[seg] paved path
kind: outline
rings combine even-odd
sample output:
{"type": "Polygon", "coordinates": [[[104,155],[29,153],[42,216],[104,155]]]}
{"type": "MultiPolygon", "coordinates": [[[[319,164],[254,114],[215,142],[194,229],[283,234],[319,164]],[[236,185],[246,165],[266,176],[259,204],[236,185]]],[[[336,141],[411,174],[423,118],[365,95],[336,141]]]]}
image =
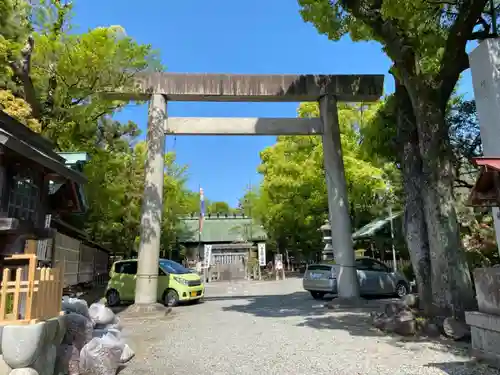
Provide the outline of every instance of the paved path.
{"type": "Polygon", "coordinates": [[[349,309],[328,310],[301,290],[301,281],[296,278],[284,281],[270,282],[215,283],[208,286],[206,303],[175,308],[173,314],[163,320],[124,322],[126,327],[124,333],[138,355],[120,375],[157,374],[174,375],[245,375],[249,374],[292,375],[387,375],[440,374],[459,375],[500,374],[492,369],[470,362],[464,349],[442,343],[406,341],[398,338],[384,336],[369,326],[366,311],[349,309]]]}

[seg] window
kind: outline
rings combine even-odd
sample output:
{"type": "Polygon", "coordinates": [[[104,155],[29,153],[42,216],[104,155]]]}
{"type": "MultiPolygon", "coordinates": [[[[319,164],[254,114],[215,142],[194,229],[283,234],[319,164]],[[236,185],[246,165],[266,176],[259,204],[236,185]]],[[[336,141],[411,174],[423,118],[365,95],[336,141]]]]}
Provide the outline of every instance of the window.
{"type": "Polygon", "coordinates": [[[382,263],[376,261],[372,261],[371,269],[374,271],[381,272],[389,272],[388,268],[382,263]]]}
{"type": "Polygon", "coordinates": [[[125,274],[136,275],[137,273],[137,262],[135,261],[131,261],[129,262],[120,262],[115,264],[115,267],[114,272],[120,274],[125,274]]]}
{"type": "Polygon", "coordinates": [[[14,217],[23,220],[31,221],[36,224],[37,220],[37,211],[40,199],[40,193],[38,184],[36,182],[36,174],[31,170],[27,170],[16,174],[12,179],[11,186],[9,187],[8,212],[9,217],[14,217]]]}
{"type": "Polygon", "coordinates": [[[307,270],[310,271],[331,271],[332,267],[331,266],[321,265],[308,265],[307,270]]]}
{"type": "Polygon", "coordinates": [[[180,264],[176,262],[169,260],[160,260],[160,263],[159,261],[160,266],[165,272],[173,274],[187,274],[192,272],[180,264]]]}
{"type": "Polygon", "coordinates": [[[371,268],[371,263],[368,259],[362,258],[364,259],[357,259],[355,262],[355,266],[357,270],[370,270],[371,268]]]}
{"type": "Polygon", "coordinates": [[[361,258],[363,259],[358,259],[355,264],[357,269],[360,270],[370,271],[383,272],[389,272],[387,267],[383,264],[374,260],[366,258],[361,258]]]}

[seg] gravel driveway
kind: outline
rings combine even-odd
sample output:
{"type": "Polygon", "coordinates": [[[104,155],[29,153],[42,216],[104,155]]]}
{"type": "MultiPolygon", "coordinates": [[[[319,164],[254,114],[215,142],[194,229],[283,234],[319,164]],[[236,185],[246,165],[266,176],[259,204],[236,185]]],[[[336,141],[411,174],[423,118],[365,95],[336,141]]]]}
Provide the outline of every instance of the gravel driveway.
{"type": "Polygon", "coordinates": [[[147,321],[125,321],[125,333],[137,356],[120,374],[125,375],[151,374],[174,375],[246,375],[250,374],[291,375],[379,375],[443,374],[458,375],[500,374],[495,370],[473,362],[467,357],[465,348],[448,343],[408,340],[385,336],[369,326],[367,311],[360,309],[346,309],[328,310],[301,290],[301,279],[290,279],[285,281],[269,282],[214,283],[207,286],[206,300],[203,304],[177,307],[165,320],[147,321]]]}

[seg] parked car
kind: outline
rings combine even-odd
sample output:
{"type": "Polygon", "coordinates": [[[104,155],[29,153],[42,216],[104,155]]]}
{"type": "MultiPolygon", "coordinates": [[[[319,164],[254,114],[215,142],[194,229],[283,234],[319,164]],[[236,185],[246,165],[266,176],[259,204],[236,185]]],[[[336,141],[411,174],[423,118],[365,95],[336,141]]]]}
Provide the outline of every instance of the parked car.
{"type": "MultiPolygon", "coordinates": [[[[410,292],[410,284],[403,274],[399,272],[394,272],[384,264],[374,259],[365,257],[358,258],[355,262],[361,295],[394,295],[402,297],[410,292]]],[[[323,298],[325,294],[337,294],[337,277],[339,273],[340,266],[333,264],[313,264],[308,266],[303,278],[303,286],[305,290],[310,292],[314,299],[319,299],[323,298]]]]}
{"type": "MultiPolygon", "coordinates": [[[[188,269],[176,262],[165,259],[160,259],[159,263],[158,292],[158,300],[168,306],[174,307],[181,302],[193,301],[198,302],[204,297],[204,286],[199,275],[195,271],[188,269]]],[[[124,302],[134,300],[135,294],[137,267],[137,259],[116,261],[111,267],[110,276],[105,295],[108,306],[116,306],[124,302]]]]}

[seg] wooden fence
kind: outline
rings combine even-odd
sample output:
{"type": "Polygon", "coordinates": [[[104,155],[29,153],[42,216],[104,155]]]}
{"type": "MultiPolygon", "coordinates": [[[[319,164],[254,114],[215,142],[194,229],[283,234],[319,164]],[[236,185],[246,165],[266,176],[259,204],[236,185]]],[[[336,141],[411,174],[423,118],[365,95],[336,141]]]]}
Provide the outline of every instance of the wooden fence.
{"type": "Polygon", "coordinates": [[[37,268],[37,256],[33,254],[17,254],[4,259],[7,261],[14,261],[18,264],[23,262],[27,262],[26,266],[17,266],[14,273],[13,268],[6,265],[3,271],[0,292],[0,325],[7,324],[31,324],[61,315],[61,311],[63,284],[62,279],[64,274],[62,268],[37,268]]]}

